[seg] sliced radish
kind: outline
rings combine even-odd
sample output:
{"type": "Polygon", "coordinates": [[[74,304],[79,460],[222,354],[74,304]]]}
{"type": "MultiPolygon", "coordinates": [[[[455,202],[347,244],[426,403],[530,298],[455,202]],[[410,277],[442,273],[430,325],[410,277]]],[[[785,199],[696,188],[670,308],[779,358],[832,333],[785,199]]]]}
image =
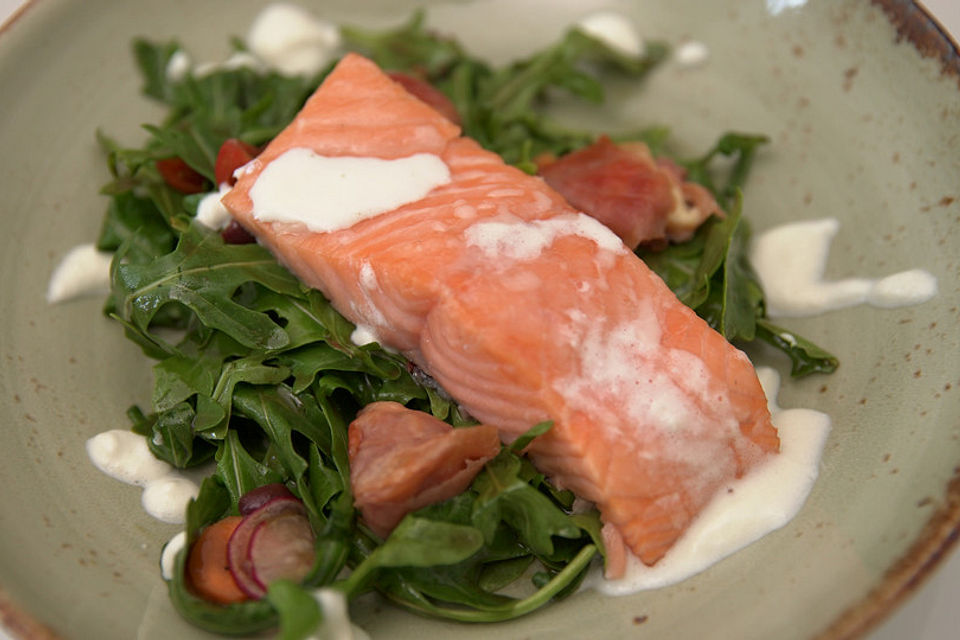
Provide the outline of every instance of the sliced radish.
{"type": "Polygon", "coordinates": [[[246,516],[259,509],[269,502],[277,498],[288,498],[295,499],[292,493],[282,483],[273,483],[259,487],[248,492],[241,497],[238,502],[238,507],[240,514],[246,516]]]}
{"type": "Polygon", "coordinates": [[[315,558],[314,544],[315,538],[307,517],[299,514],[290,514],[271,519],[261,523],[253,533],[248,552],[254,580],[264,589],[274,580],[283,578],[299,582],[309,573],[315,558]]]}
{"type": "MultiPolygon", "coordinates": [[[[253,598],[262,598],[266,593],[264,586],[257,581],[250,547],[255,533],[261,525],[282,517],[298,516],[306,521],[306,509],[299,500],[291,496],[275,497],[256,509],[247,513],[231,536],[228,544],[227,553],[230,570],[237,584],[244,593],[253,598]]],[[[269,546],[265,546],[256,556],[267,558],[269,546]]],[[[309,530],[310,542],[312,548],[313,533],[309,530]]],[[[265,540],[275,537],[271,532],[265,540]]],[[[282,549],[277,551],[282,554],[282,549]]]]}

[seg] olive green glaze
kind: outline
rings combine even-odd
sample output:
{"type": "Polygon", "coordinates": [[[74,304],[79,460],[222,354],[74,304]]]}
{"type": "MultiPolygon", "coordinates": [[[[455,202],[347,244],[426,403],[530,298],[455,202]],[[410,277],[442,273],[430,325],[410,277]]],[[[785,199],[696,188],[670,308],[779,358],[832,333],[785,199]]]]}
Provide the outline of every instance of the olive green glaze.
{"type": "MultiPolygon", "coordinates": [[[[938,549],[960,515],[945,508],[948,484],[960,462],[960,295],[960,92],[957,79],[897,35],[883,10],[865,1],[814,1],[773,14],[764,7],[784,3],[645,0],[620,4],[646,34],[678,43],[689,37],[706,43],[712,54],[706,65],[690,70],[667,65],[641,89],[618,84],[600,118],[566,106],[557,115],[615,129],[650,123],[671,124],[678,149],[691,154],[702,150],[725,128],[764,132],[771,136],[748,189],[745,212],[758,230],[790,220],[835,216],[843,222],[828,266],[831,277],[878,276],[917,266],[932,271],[940,280],[941,294],[925,305],[897,310],[851,309],[787,324],[833,350],[843,363],[837,374],[785,385],[779,404],[820,408],[836,421],[814,491],[802,513],[788,526],[694,579],[671,588],[617,599],[585,591],[548,610],[495,628],[429,622],[372,599],[355,607],[355,619],[377,638],[482,637],[515,638],[811,638],[826,630],[850,607],[861,606],[849,628],[855,628],[888,602],[870,591],[897,591],[938,549]],[[936,514],[940,529],[927,528],[936,514]]],[[[154,522],[139,507],[139,491],[102,476],[87,462],[83,442],[98,431],[124,426],[127,405],[149,400],[150,366],[90,299],[51,307],[43,301],[48,276],[61,255],[76,243],[94,239],[105,202],[96,190],[108,178],[93,137],[96,126],[127,142],[139,138],[138,125],[156,118],[159,111],[140,98],[128,44],[133,35],[178,36],[198,60],[224,59],[229,35],[243,33],[255,12],[255,2],[38,0],[0,36],[0,210],[4,225],[0,294],[6,313],[0,332],[0,592],[0,609],[9,619],[33,616],[66,638],[147,639],[204,637],[177,618],[167,601],[157,565],[161,544],[179,528],[154,522]]],[[[438,6],[430,15],[436,25],[459,30],[470,48],[502,61],[546,43],[589,6],[582,2],[502,2],[481,9],[463,4],[438,6]]],[[[332,19],[382,25],[401,20],[413,2],[313,2],[332,19]]],[[[767,354],[753,355],[782,369],[785,363],[767,354]]]]}

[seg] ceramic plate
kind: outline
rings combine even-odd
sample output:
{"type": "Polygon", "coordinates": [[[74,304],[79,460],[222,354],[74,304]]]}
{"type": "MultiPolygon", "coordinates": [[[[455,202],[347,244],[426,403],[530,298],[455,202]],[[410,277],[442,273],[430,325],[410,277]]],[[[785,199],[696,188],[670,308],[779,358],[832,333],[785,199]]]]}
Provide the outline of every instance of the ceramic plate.
{"type": "MultiPolygon", "coordinates": [[[[839,218],[827,277],[878,276],[912,268],[928,269],[940,280],[940,295],[920,306],[884,310],[860,307],[789,322],[790,327],[837,352],[842,364],[837,373],[786,384],[780,405],[812,407],[829,413],[834,421],[819,480],[802,513],[789,525],[689,581],[669,588],[616,599],[584,591],[543,612],[497,627],[471,627],[423,620],[373,600],[356,606],[355,619],[377,638],[461,637],[536,638],[628,637],[715,638],[835,638],[858,634],[889,609],[939,557],[955,534],[960,511],[960,295],[960,97],[957,52],[916,7],[904,2],[769,0],[764,2],[649,0],[607,4],[634,18],[643,34],[677,43],[692,39],[706,43],[711,58],[699,68],[663,67],[642,89],[618,84],[596,124],[615,130],[652,122],[670,124],[680,152],[696,153],[727,128],[763,132],[771,136],[748,186],[745,210],[757,231],[794,219],[839,218]]],[[[73,245],[95,238],[105,201],[96,191],[108,176],[93,136],[97,126],[126,142],[139,140],[138,124],[155,120],[160,111],[140,97],[128,45],[133,36],[178,37],[198,60],[223,60],[230,35],[243,35],[258,7],[255,2],[37,0],[0,35],[0,210],[3,221],[0,344],[0,600],[4,622],[15,635],[39,635],[44,627],[65,638],[204,638],[180,619],[168,603],[157,565],[160,547],[179,527],[159,524],[140,509],[139,491],[95,472],[84,454],[84,440],[105,429],[125,427],[124,409],[149,400],[151,369],[117,325],[103,318],[96,298],[49,307],[43,299],[48,278],[58,259],[73,245]]],[[[499,61],[534,50],[597,3],[500,1],[435,5],[429,12],[431,23],[459,34],[469,48],[499,61]]],[[[405,19],[412,2],[349,0],[311,3],[331,20],[382,26],[405,19]]],[[[753,354],[786,373],[785,363],[770,354],[753,354]]],[[[557,115],[580,117],[574,108],[557,115]]]]}

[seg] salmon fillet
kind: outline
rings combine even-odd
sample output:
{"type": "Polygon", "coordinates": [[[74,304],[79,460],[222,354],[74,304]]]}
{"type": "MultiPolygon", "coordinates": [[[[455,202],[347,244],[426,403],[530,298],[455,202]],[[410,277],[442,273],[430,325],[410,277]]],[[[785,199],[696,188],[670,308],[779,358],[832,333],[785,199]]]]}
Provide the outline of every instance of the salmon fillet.
{"type": "MultiPolygon", "coordinates": [[[[688,308],[605,226],[574,209],[540,179],[520,172],[460,133],[455,125],[392,81],[374,63],[351,53],[339,63],[288,128],[239,174],[237,185],[222,200],[232,214],[306,284],[322,291],[345,317],[372,330],[382,344],[399,350],[430,374],[477,420],[496,427],[508,443],[538,422],[553,419],[554,427],[527,448],[533,461],[554,483],[599,506],[608,545],[624,545],[648,565],[660,559],[717,491],[780,448],[762,390],[750,361],[688,308]],[[266,167],[286,152],[301,147],[325,157],[407,158],[424,152],[441,158],[451,177],[419,199],[337,230],[314,233],[298,222],[266,222],[258,218],[250,192],[266,167]]],[[[608,549],[608,558],[623,557],[623,549],[608,549]]],[[[620,567],[608,565],[608,575],[616,575],[620,567]]]]}

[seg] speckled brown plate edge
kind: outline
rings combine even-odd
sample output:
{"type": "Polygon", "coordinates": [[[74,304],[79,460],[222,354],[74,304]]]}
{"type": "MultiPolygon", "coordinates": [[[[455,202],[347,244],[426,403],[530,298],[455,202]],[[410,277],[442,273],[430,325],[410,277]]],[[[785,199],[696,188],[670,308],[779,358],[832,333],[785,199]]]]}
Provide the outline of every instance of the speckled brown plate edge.
{"type": "MultiPolygon", "coordinates": [[[[848,640],[861,637],[881,623],[909,597],[919,589],[954,547],[960,535],[960,465],[946,486],[943,505],[935,512],[908,551],[888,569],[880,583],[858,603],[850,607],[819,635],[815,636],[816,640],[848,640]]],[[[881,8],[896,30],[899,40],[907,40],[924,58],[932,58],[940,63],[941,73],[954,79],[960,89],[960,46],[924,6],[911,0],[871,0],[872,4],[881,8]]]]}
{"type": "MultiPolygon", "coordinates": [[[[861,601],[849,608],[821,633],[814,640],[850,640],[861,637],[878,625],[920,588],[954,547],[960,537],[960,466],[946,486],[943,506],[934,513],[910,549],[888,569],[880,583],[861,601]]],[[[939,61],[943,75],[952,76],[960,86],[960,46],[924,6],[911,0],[871,0],[872,4],[881,8],[896,30],[899,38],[912,44],[921,56],[939,61]]],[[[25,640],[58,640],[58,636],[12,600],[0,585],[0,629],[25,640]]],[[[27,0],[0,27],[0,36],[36,4],[38,0],[27,0]]]]}
{"type": "MultiPolygon", "coordinates": [[[[14,638],[21,638],[27,640],[60,640],[56,634],[13,601],[1,584],[0,586],[0,631],[6,632],[14,638]]],[[[22,16],[36,4],[37,0],[27,0],[6,19],[0,26],[0,36],[4,35],[22,16]]]]}

